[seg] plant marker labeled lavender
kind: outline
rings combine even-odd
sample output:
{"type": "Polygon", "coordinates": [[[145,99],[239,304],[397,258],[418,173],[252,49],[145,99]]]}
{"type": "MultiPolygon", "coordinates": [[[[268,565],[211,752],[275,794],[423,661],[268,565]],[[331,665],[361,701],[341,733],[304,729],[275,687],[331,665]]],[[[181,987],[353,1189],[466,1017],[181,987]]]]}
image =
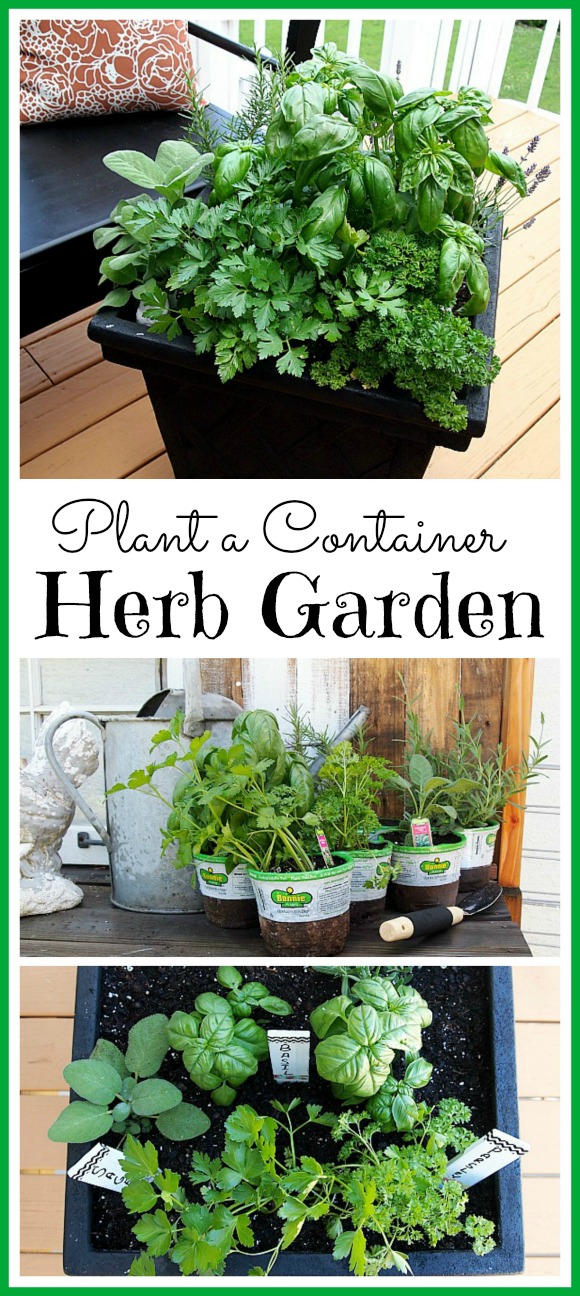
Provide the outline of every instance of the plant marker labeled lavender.
{"type": "Polygon", "coordinates": [[[530,1144],[497,1130],[493,1129],[468,1147],[466,1151],[449,1161],[445,1180],[455,1180],[469,1187],[486,1178],[527,1153],[530,1149],[530,1144]]]}
{"type": "Polygon", "coordinates": [[[274,1080],[279,1083],[286,1082],[309,1082],[310,1031],[306,1030],[294,1030],[286,1031],[278,1029],[269,1029],[267,1033],[274,1080]]]}
{"type": "Polygon", "coordinates": [[[73,1166],[68,1169],[67,1176],[73,1180],[120,1193],[129,1181],[119,1166],[124,1152],[120,1149],[113,1149],[102,1143],[97,1143],[73,1166]]]}
{"type": "Polygon", "coordinates": [[[322,832],[317,831],[316,836],[324,862],[329,867],[334,867],[334,861],[325,836],[322,832]]]}

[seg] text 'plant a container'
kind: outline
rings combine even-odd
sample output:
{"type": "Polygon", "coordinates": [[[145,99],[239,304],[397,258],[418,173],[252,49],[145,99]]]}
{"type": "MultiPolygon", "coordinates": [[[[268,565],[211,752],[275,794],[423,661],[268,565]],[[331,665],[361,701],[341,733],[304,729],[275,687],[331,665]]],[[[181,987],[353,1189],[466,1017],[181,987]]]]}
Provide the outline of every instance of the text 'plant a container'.
{"type": "Polygon", "coordinates": [[[101,282],[114,285],[88,331],[109,359],[141,369],[177,477],[254,476],[422,477],[436,444],[463,450],[485,431],[490,385],[501,368],[493,344],[503,212],[528,191],[521,163],[491,147],[485,128],[492,125],[492,102],[484,92],[466,85],[454,96],[435,87],[404,93],[401,84],[327,42],[297,67],[266,68],[261,62],[248,101],[221,137],[213,130],[197,98],[192,104],[190,128],[183,140],[163,143],[154,159],[130,150],[108,154],[104,163],[142,191],[116,205],[111,226],[95,231],[96,246],[104,251],[101,282]],[[193,184],[206,185],[205,196],[184,192],[193,184]]]}
{"type": "Polygon", "coordinates": [[[127,1181],[120,1194],[68,1178],[66,1190],[64,1261],[66,1274],[144,1277],[300,1277],[454,1276],[478,1277],[521,1271],[523,1255],[519,1166],[514,1164],[468,1189],[448,1175],[449,1160],[493,1126],[518,1137],[511,974],[508,969],[355,967],[219,968],[112,968],[79,970],[73,1057],[64,1075],[73,1089],[71,1101],[51,1127],[50,1138],[70,1143],[69,1168],[101,1137],[121,1152],[121,1169],[127,1181]],[[287,1029],[312,1032],[308,1082],[274,1081],[266,1031],[279,1018],[287,1029]],[[187,1102],[196,1114],[187,1137],[179,1113],[187,1102]]]}

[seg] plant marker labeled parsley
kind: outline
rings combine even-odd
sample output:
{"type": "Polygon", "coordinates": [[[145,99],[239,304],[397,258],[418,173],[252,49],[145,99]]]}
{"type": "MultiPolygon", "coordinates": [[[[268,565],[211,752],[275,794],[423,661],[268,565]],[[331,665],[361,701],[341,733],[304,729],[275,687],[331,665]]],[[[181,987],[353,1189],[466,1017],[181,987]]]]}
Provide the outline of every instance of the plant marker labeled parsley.
{"type": "Polygon", "coordinates": [[[471,1144],[466,1150],[453,1158],[448,1164],[445,1180],[453,1180],[470,1187],[524,1156],[530,1149],[530,1144],[493,1128],[485,1135],[471,1144]]]}

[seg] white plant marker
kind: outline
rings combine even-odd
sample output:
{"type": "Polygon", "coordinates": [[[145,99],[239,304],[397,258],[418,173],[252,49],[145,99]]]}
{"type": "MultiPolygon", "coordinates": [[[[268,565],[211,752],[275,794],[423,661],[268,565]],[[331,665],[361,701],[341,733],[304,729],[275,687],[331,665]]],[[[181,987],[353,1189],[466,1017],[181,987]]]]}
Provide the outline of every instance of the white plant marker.
{"type": "Polygon", "coordinates": [[[113,1149],[102,1143],[97,1143],[73,1166],[67,1171],[67,1175],[74,1181],[81,1182],[120,1193],[129,1181],[119,1166],[124,1153],[119,1149],[113,1149]]]}
{"type": "Polygon", "coordinates": [[[530,1144],[497,1130],[493,1129],[468,1147],[464,1153],[460,1154],[449,1161],[445,1180],[453,1179],[469,1187],[482,1180],[526,1154],[530,1149],[530,1144]]]}
{"type": "Polygon", "coordinates": [[[309,1070],[310,1032],[306,1030],[281,1030],[271,1029],[267,1032],[273,1075],[276,1082],[308,1082],[309,1070]]]}

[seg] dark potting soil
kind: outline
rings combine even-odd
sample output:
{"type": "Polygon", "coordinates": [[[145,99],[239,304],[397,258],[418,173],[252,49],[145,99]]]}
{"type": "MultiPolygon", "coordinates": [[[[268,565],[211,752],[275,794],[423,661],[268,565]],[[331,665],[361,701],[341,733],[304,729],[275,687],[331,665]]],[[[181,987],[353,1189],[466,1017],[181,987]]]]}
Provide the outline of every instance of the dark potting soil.
{"type": "Polygon", "coordinates": [[[205,913],[209,921],[215,925],[232,929],[258,927],[258,914],[256,904],[253,899],[222,899],[212,896],[202,895],[205,913]]]}
{"type": "MultiPolygon", "coordinates": [[[[418,1095],[429,1103],[452,1096],[471,1107],[474,1137],[483,1134],[494,1125],[487,972],[479,967],[413,969],[412,983],[426,1000],[433,1014],[433,1023],[423,1034],[423,1056],[435,1063],[432,1080],[418,1095]]],[[[214,968],[115,967],[102,969],[100,1034],[126,1050],[128,1029],[142,1017],[154,1012],[192,1011],[196,996],[207,989],[223,993],[216,982],[214,968]]],[[[146,1136],[158,1147],[160,1166],[182,1173],[186,1182],[192,1148],[216,1156],[223,1149],[225,1121],[232,1108],[217,1108],[208,1095],[191,1084],[179,1053],[169,1051],[160,1074],[179,1086],[186,1100],[194,1103],[208,1113],[213,1124],[194,1144],[169,1142],[154,1129],[146,1136]]],[[[313,1007],[340,992],[340,980],[306,968],[258,966],[246,970],[248,979],[263,981],[271,991],[293,1004],[293,1015],[285,1018],[260,1018],[266,1026],[307,1028],[313,1007]]],[[[309,1085],[274,1083],[268,1061],[261,1062],[257,1073],[239,1089],[239,1102],[248,1104],[267,1115],[272,1098],[288,1102],[295,1097],[321,1105],[324,1110],[340,1110],[340,1104],[332,1098],[329,1085],[320,1079],[311,1056],[309,1085]]],[[[139,1250],[131,1229],[136,1217],[129,1217],[118,1194],[92,1189],[92,1245],[98,1250],[139,1250]]],[[[325,1127],[309,1126],[297,1140],[298,1155],[312,1155],[321,1161],[333,1159],[339,1147],[325,1127]]],[[[467,1213],[480,1214],[498,1223],[494,1180],[492,1176],[470,1190],[467,1213]]],[[[329,1253],[330,1245],[320,1222],[307,1223],[292,1246],[293,1251],[329,1253]]],[[[267,1249],[277,1238],[279,1220],[253,1219],[257,1248],[267,1249]]],[[[466,1238],[449,1238],[436,1249],[469,1250],[466,1238]]],[[[197,1190],[189,1189],[193,1199],[197,1190]]]]}
{"type": "Polygon", "coordinates": [[[345,913],[327,918],[321,918],[306,922],[277,922],[260,915],[260,931],[269,953],[309,958],[339,954],[344,947],[350,928],[350,913],[348,909],[345,913]]]}

